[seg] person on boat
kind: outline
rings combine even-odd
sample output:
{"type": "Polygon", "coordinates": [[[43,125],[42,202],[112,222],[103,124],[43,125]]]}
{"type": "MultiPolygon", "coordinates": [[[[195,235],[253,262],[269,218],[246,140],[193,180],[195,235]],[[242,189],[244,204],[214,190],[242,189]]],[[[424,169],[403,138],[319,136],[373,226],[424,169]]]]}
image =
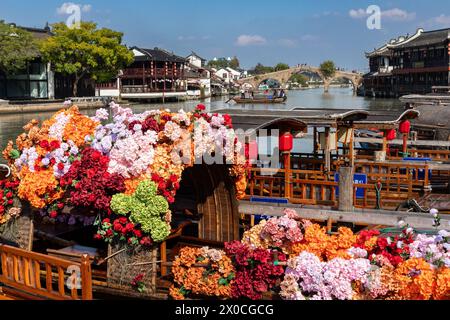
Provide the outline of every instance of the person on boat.
{"type": "Polygon", "coordinates": [[[285,96],[285,92],[284,89],[281,89],[279,97],[282,98],[286,97],[285,96]]]}
{"type": "Polygon", "coordinates": [[[273,95],[273,97],[271,98],[276,99],[278,95],[278,93],[277,88],[276,90],[275,88],[273,95]]]}

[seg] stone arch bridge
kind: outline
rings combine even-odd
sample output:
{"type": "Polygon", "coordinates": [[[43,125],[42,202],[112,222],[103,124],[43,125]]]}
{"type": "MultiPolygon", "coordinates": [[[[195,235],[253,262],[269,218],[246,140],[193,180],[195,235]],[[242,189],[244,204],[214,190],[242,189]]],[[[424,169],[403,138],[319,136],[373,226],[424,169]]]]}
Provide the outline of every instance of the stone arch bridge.
{"type": "Polygon", "coordinates": [[[328,93],[331,82],[336,79],[341,78],[347,79],[352,82],[354,93],[356,93],[358,87],[362,84],[363,78],[361,74],[357,73],[342,71],[336,71],[334,76],[330,78],[326,78],[318,67],[308,66],[299,66],[288,69],[280,71],[264,74],[259,75],[251,77],[240,79],[236,81],[241,86],[245,84],[251,85],[255,89],[264,81],[268,79],[273,79],[278,81],[282,86],[286,84],[289,79],[295,74],[306,72],[315,73],[323,80],[324,84],[324,91],[328,93]]]}

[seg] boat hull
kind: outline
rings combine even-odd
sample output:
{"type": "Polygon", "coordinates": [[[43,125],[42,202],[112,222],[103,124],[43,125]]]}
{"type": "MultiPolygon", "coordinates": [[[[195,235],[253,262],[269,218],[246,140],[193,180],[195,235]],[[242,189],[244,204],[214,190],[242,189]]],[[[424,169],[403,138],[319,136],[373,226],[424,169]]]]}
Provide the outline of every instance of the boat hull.
{"type": "Polygon", "coordinates": [[[233,98],[232,100],[239,104],[270,104],[281,103],[285,103],[287,99],[287,97],[282,97],[284,98],[266,99],[249,99],[237,98],[233,98]]]}

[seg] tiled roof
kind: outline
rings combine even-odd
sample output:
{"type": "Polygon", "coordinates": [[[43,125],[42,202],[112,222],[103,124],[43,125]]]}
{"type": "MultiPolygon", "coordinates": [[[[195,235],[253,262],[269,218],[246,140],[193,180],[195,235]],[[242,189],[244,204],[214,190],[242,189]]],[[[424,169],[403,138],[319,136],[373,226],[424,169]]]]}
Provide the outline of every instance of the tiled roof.
{"type": "Polygon", "coordinates": [[[134,49],[135,49],[141,52],[147,56],[150,60],[159,61],[176,62],[181,63],[185,63],[185,58],[183,58],[163,49],[158,48],[148,49],[135,47],[134,49]]]}
{"type": "Polygon", "coordinates": [[[448,29],[435,30],[433,31],[423,32],[420,36],[413,40],[409,42],[402,45],[396,46],[396,49],[401,48],[407,48],[433,45],[442,44],[449,40],[450,36],[450,28],[446,28],[448,29]]]}

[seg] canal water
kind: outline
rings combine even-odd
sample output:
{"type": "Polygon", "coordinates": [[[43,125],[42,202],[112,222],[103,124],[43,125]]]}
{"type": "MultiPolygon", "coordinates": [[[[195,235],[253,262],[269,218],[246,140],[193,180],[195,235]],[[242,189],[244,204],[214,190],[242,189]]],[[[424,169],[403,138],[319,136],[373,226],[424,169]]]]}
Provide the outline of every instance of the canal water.
{"type": "MultiPolygon", "coordinates": [[[[286,104],[254,104],[240,105],[233,102],[227,103],[228,97],[213,98],[202,101],[209,111],[224,109],[272,110],[291,110],[297,107],[307,108],[342,109],[386,110],[401,110],[403,107],[399,100],[395,99],[380,99],[366,98],[354,96],[350,88],[331,88],[329,93],[325,94],[322,87],[316,89],[289,91],[286,104]]],[[[41,113],[25,113],[10,115],[0,115],[0,150],[3,150],[9,140],[15,140],[17,136],[23,132],[23,126],[33,119],[42,120],[48,119],[54,112],[43,112],[41,113]]],[[[136,112],[142,112],[149,109],[166,108],[176,111],[182,109],[189,111],[194,109],[199,102],[192,100],[183,102],[160,104],[141,104],[130,106],[136,112]]],[[[94,114],[95,110],[83,111],[90,115],[94,114]]]]}

